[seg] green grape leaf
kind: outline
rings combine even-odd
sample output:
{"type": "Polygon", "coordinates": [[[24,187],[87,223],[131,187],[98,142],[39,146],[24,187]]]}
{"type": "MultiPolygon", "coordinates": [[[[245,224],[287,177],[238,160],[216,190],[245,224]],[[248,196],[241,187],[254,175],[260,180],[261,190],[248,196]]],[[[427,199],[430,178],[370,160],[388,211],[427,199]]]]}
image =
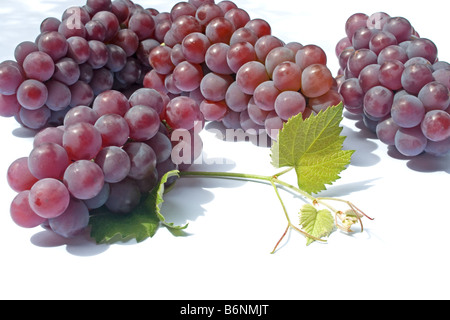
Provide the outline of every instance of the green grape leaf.
{"type": "Polygon", "coordinates": [[[128,214],[114,214],[110,212],[104,207],[94,212],[90,219],[91,237],[98,243],[110,243],[118,241],[124,241],[134,239],[139,243],[155,235],[161,223],[169,228],[177,230],[182,230],[188,226],[176,226],[171,223],[167,223],[161,212],[161,208],[163,201],[163,197],[165,190],[165,184],[170,177],[178,176],[178,171],[171,171],[162,178],[158,186],[154,188],[138,207],[128,214]]]}
{"type": "Polygon", "coordinates": [[[341,177],[339,175],[350,163],[354,150],[343,150],[343,143],[346,137],[339,134],[343,131],[340,125],[343,118],[343,104],[341,103],[304,120],[301,114],[293,117],[286,122],[271,150],[272,164],[275,168],[290,167],[295,168],[299,188],[311,194],[326,190],[325,184],[331,184],[341,177]]]}
{"type": "Polygon", "coordinates": [[[157,187],[156,198],[156,213],[159,219],[165,226],[175,230],[183,230],[187,228],[189,224],[187,224],[183,226],[176,226],[176,225],[172,223],[168,223],[165,218],[161,212],[161,208],[164,201],[163,197],[166,190],[165,189],[165,184],[170,178],[175,177],[179,177],[179,171],[175,170],[171,171],[164,175],[160,182],[158,189],[157,187]]]}
{"type": "MultiPolygon", "coordinates": [[[[334,218],[329,210],[322,210],[318,211],[313,205],[309,204],[305,204],[300,211],[300,224],[305,232],[315,237],[320,238],[328,236],[333,230],[335,226],[334,218]]],[[[307,246],[316,240],[309,237],[307,239],[307,246]]]]}

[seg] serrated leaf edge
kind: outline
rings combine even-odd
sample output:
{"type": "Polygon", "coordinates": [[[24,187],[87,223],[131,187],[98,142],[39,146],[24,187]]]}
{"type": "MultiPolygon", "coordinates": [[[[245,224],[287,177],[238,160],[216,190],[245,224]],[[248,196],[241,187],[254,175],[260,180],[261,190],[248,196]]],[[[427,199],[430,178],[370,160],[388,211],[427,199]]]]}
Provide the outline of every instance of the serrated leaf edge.
{"type": "Polygon", "coordinates": [[[167,222],[164,216],[161,212],[162,205],[164,202],[165,184],[170,178],[175,177],[179,178],[179,171],[177,170],[173,170],[168,172],[161,178],[157,191],[156,196],[156,204],[155,209],[157,217],[158,217],[162,224],[171,229],[178,230],[183,230],[187,228],[189,224],[187,223],[186,225],[182,226],[178,226],[173,223],[171,223],[167,222]]]}
{"type": "MultiPolygon", "coordinates": [[[[332,233],[335,228],[334,219],[330,211],[326,209],[318,210],[311,204],[305,204],[300,210],[299,214],[300,226],[307,232],[318,238],[328,237],[332,233]],[[332,223],[330,227],[323,231],[319,234],[314,234],[315,226],[316,228],[317,218],[321,213],[326,214],[332,223]],[[310,228],[309,224],[312,222],[303,220],[304,214],[307,212],[315,215],[315,219],[312,223],[314,224],[311,231],[310,228]]],[[[315,241],[314,239],[307,237],[307,245],[309,245],[315,241]]]]}

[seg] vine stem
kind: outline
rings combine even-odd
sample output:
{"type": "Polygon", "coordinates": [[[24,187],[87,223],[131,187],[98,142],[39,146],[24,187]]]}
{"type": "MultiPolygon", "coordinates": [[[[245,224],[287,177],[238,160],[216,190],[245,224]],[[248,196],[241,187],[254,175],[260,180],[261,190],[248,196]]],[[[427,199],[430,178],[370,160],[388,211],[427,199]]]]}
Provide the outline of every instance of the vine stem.
{"type": "MultiPolygon", "coordinates": [[[[219,172],[186,171],[182,171],[179,173],[180,177],[195,177],[218,178],[224,178],[245,180],[249,181],[256,180],[268,182],[272,185],[279,200],[288,223],[287,228],[271,253],[274,253],[281,242],[287,233],[290,227],[291,228],[297,231],[305,236],[317,241],[326,242],[325,240],[313,236],[295,226],[291,221],[283,201],[279,193],[277,185],[280,185],[292,190],[308,199],[314,203],[320,203],[320,201],[306,192],[287,183],[279,179],[279,177],[291,171],[294,168],[289,168],[281,172],[272,176],[268,176],[260,175],[239,173],[219,172]]],[[[335,213],[336,210],[332,209],[335,213]]],[[[327,205],[327,207],[331,207],[327,205]]]]}

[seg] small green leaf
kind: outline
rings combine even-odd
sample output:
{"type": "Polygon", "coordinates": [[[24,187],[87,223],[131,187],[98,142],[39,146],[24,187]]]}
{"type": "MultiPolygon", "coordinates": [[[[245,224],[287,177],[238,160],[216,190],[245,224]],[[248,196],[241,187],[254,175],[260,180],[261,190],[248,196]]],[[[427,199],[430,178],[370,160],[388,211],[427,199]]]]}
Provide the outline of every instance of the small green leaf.
{"type": "Polygon", "coordinates": [[[304,120],[300,114],[290,119],[279,133],[278,140],[272,147],[272,163],[276,168],[289,167],[294,167],[296,171],[299,188],[311,194],[320,192],[326,189],[325,184],[331,184],[335,181],[340,178],[339,175],[351,161],[351,157],[354,151],[348,150],[342,150],[345,137],[339,135],[342,131],[340,124],[342,120],[343,106],[341,102],[338,106],[331,107],[323,111],[304,120]]]}
{"type": "MultiPolygon", "coordinates": [[[[310,204],[305,204],[300,211],[300,224],[305,232],[315,237],[320,238],[328,236],[333,230],[335,226],[334,222],[334,218],[329,210],[322,210],[318,211],[314,206],[310,204]]],[[[307,237],[307,245],[308,245],[315,241],[314,239],[307,237]]]]}
{"type": "Polygon", "coordinates": [[[123,241],[135,238],[137,242],[141,242],[155,235],[161,223],[171,229],[178,230],[183,230],[188,226],[176,226],[171,223],[167,223],[161,212],[162,203],[164,202],[163,197],[165,190],[165,184],[170,177],[178,176],[178,171],[172,171],[163,176],[157,187],[150,192],[148,196],[138,207],[128,214],[115,214],[110,212],[104,208],[98,210],[90,217],[91,236],[98,243],[108,243],[116,241],[123,241]]]}

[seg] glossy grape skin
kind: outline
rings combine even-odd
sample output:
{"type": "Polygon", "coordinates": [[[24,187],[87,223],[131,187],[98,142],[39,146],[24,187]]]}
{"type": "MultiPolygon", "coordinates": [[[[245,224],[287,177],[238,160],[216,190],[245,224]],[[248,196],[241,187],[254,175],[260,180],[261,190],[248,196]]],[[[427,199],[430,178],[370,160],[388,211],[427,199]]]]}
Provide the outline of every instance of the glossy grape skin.
{"type": "Polygon", "coordinates": [[[384,23],[382,31],[386,31],[389,32],[394,35],[397,40],[399,43],[404,41],[409,40],[413,32],[412,26],[408,20],[402,17],[392,17],[387,19],[388,20],[384,23]]]}
{"type": "Polygon", "coordinates": [[[170,127],[174,129],[184,129],[189,130],[193,128],[196,122],[201,119],[200,114],[200,110],[198,104],[192,99],[184,96],[180,96],[175,98],[170,101],[166,108],[165,112],[167,121],[170,127]]]}
{"type": "Polygon", "coordinates": [[[22,125],[31,129],[37,130],[45,127],[48,123],[51,117],[51,110],[44,105],[43,107],[36,109],[32,110],[25,108],[21,108],[18,115],[18,120],[22,125]]]}
{"type": "Polygon", "coordinates": [[[97,113],[91,108],[87,106],[80,105],[78,106],[70,109],[66,114],[64,118],[64,123],[63,123],[65,127],[68,127],[73,124],[83,122],[93,124],[97,121],[99,117],[97,113]]]}
{"type": "Polygon", "coordinates": [[[427,111],[434,110],[447,110],[449,106],[450,102],[450,91],[444,84],[434,81],[425,85],[419,92],[418,97],[424,105],[427,111]]]}
{"type": "Polygon", "coordinates": [[[266,111],[259,108],[254,101],[253,97],[249,103],[247,109],[248,114],[251,120],[257,124],[263,126],[265,125],[265,121],[270,111],[266,111]]]}
{"type": "Polygon", "coordinates": [[[87,62],[90,56],[90,49],[88,41],[83,37],[78,36],[74,36],[67,39],[68,47],[67,57],[72,58],[76,63],[81,64],[87,62]]]}
{"type": "Polygon", "coordinates": [[[230,48],[229,44],[221,43],[215,43],[210,46],[207,50],[205,56],[205,62],[209,69],[214,72],[221,74],[232,74],[233,72],[229,66],[228,67],[227,58],[228,52],[230,48]]]}
{"type": "Polygon", "coordinates": [[[283,120],[287,121],[292,117],[304,111],[306,107],[306,101],[303,95],[296,91],[285,91],[280,93],[275,102],[275,110],[278,116],[283,120]]]}
{"type": "Polygon", "coordinates": [[[16,95],[6,95],[0,94],[0,116],[5,117],[12,117],[18,114],[21,108],[21,106],[18,101],[16,95]]]}
{"type": "Polygon", "coordinates": [[[200,64],[204,62],[205,60],[206,51],[208,50],[211,44],[209,40],[203,33],[199,32],[195,32],[188,35],[184,38],[181,44],[182,51],[184,56],[186,60],[192,63],[200,64]]]}
{"type": "Polygon", "coordinates": [[[103,11],[110,11],[112,7],[112,4],[110,0],[87,0],[86,3],[85,9],[90,15],[94,15],[98,12],[103,11]]]}
{"type": "Polygon", "coordinates": [[[123,49],[126,53],[127,57],[129,57],[136,53],[137,50],[139,46],[139,38],[136,34],[136,33],[129,29],[121,29],[115,36],[112,40],[111,43],[117,45],[123,49]]]}
{"type": "Polygon", "coordinates": [[[309,66],[313,64],[321,64],[326,65],[327,61],[326,54],[323,49],[316,45],[308,45],[301,47],[297,52],[295,56],[295,62],[299,65],[302,70],[309,66]]]}
{"type": "Polygon", "coordinates": [[[350,55],[347,63],[347,67],[350,72],[356,77],[358,77],[360,72],[367,66],[373,64],[377,63],[377,55],[372,50],[366,49],[362,49],[354,51],[352,55],[350,55]]]}
{"type": "Polygon", "coordinates": [[[421,128],[423,133],[426,137],[428,139],[432,141],[437,142],[442,141],[450,137],[450,114],[444,111],[440,110],[434,110],[427,112],[421,124],[421,128]]]}
{"type": "Polygon", "coordinates": [[[211,72],[204,76],[201,82],[200,86],[201,92],[204,98],[208,100],[217,102],[225,99],[226,93],[230,85],[234,82],[232,77],[228,75],[224,75],[216,74],[211,72]]]}
{"type": "Polygon", "coordinates": [[[204,75],[201,66],[197,64],[193,64],[187,61],[183,61],[175,67],[172,74],[173,76],[173,80],[175,85],[179,90],[189,92],[194,90],[198,88],[204,75]]]}
{"type": "Polygon", "coordinates": [[[61,146],[63,145],[63,137],[64,131],[63,127],[50,127],[40,130],[35,136],[33,142],[33,148],[35,148],[40,145],[46,143],[53,143],[57,144],[61,146]]]}
{"type": "Polygon", "coordinates": [[[103,67],[107,64],[109,56],[109,53],[107,47],[103,42],[96,40],[91,40],[88,42],[90,49],[90,56],[87,62],[93,69],[99,69],[103,67]]]}
{"type": "Polygon", "coordinates": [[[363,91],[366,92],[373,87],[380,85],[381,85],[379,78],[380,70],[380,65],[378,64],[371,64],[362,69],[358,77],[359,83],[363,91]]]}
{"type": "Polygon", "coordinates": [[[131,107],[124,117],[127,122],[130,129],[130,138],[136,141],[145,141],[151,139],[158,132],[160,124],[160,119],[158,113],[152,108],[147,106],[141,105],[131,107]]]}
{"type": "Polygon", "coordinates": [[[87,160],[79,160],[69,165],[65,171],[63,180],[72,197],[82,200],[90,199],[98,195],[102,189],[104,184],[104,177],[102,169],[94,162],[87,160]]]}
{"type": "Polygon", "coordinates": [[[380,84],[389,89],[394,91],[399,90],[403,88],[401,81],[401,78],[405,68],[402,62],[395,60],[387,61],[383,63],[380,67],[379,74],[379,78],[380,84]]]}
{"type": "Polygon", "coordinates": [[[63,138],[63,145],[69,155],[69,159],[76,161],[77,160],[89,160],[94,159],[100,150],[102,145],[102,138],[100,132],[91,124],[82,122],[80,123],[76,123],[67,127],[64,133],[63,138]]]}
{"type": "Polygon", "coordinates": [[[235,31],[230,39],[230,45],[241,42],[247,42],[254,46],[258,39],[259,39],[253,31],[248,28],[244,27],[241,27],[235,31]]]}
{"type": "Polygon", "coordinates": [[[330,90],[333,84],[333,78],[331,73],[329,69],[325,65],[319,64],[313,64],[304,69],[302,73],[301,84],[302,88],[302,92],[306,97],[313,98],[318,97],[324,94],[330,90]]]}
{"type": "Polygon", "coordinates": [[[252,95],[257,87],[262,83],[269,80],[269,76],[267,72],[266,67],[262,63],[255,61],[250,61],[243,65],[239,70],[236,75],[236,81],[238,85],[244,93],[252,95]]]}
{"type": "Polygon", "coordinates": [[[171,141],[167,135],[161,132],[158,132],[153,138],[145,142],[147,144],[155,151],[157,164],[165,161],[170,158],[172,150],[172,146],[171,141]]]}
{"type": "Polygon", "coordinates": [[[117,114],[123,117],[127,113],[130,108],[129,102],[126,96],[122,93],[116,90],[107,90],[98,95],[95,99],[92,107],[94,111],[99,115],[97,116],[102,116],[106,114],[117,114]]]}
{"type": "Polygon", "coordinates": [[[364,111],[369,115],[375,118],[382,118],[386,116],[390,113],[392,106],[394,93],[392,91],[382,86],[377,86],[372,88],[365,94],[364,101],[364,111]]]}
{"type": "MultiPolygon", "coordinates": [[[[228,88],[225,96],[225,100],[230,110],[236,112],[240,112],[244,111],[247,107],[250,100],[252,96],[244,93],[239,86],[235,80],[234,82],[230,84],[228,88]]],[[[255,91],[256,93],[256,88],[255,91]]]]}
{"type": "Polygon", "coordinates": [[[340,54],[338,58],[339,65],[342,71],[347,69],[348,61],[353,54],[354,56],[355,50],[353,47],[347,47],[349,48],[345,48],[340,54]]]}
{"type": "Polygon", "coordinates": [[[192,4],[188,2],[179,2],[172,7],[170,11],[170,17],[173,21],[180,16],[186,15],[195,16],[197,8],[192,4]]]}
{"type": "Polygon", "coordinates": [[[370,29],[366,27],[362,27],[355,32],[351,40],[351,42],[350,46],[351,46],[357,50],[362,49],[369,49],[369,44],[372,37],[377,31],[373,29],[370,29]]]}
{"type": "Polygon", "coordinates": [[[0,94],[9,95],[15,94],[22,83],[25,80],[23,75],[19,66],[16,62],[9,61],[5,61],[0,64],[0,94]]]}
{"type": "Polygon", "coordinates": [[[89,219],[89,211],[87,207],[83,201],[77,199],[71,198],[69,204],[67,208],[62,214],[55,218],[49,219],[49,223],[51,230],[60,235],[66,238],[72,238],[78,235],[88,227],[89,219]]]}
{"type": "Polygon", "coordinates": [[[69,105],[72,99],[72,94],[68,86],[56,80],[51,80],[46,82],[46,85],[48,94],[46,102],[46,106],[53,111],[60,111],[66,109],[69,105]]]}
{"type": "Polygon", "coordinates": [[[345,106],[347,110],[353,113],[361,113],[363,106],[364,92],[359,83],[358,79],[354,78],[346,79],[339,88],[339,92],[344,100],[345,106]]]}
{"type": "Polygon", "coordinates": [[[67,39],[74,36],[85,37],[86,35],[86,29],[84,25],[80,24],[75,28],[73,26],[73,21],[66,19],[68,20],[64,20],[59,24],[57,31],[61,34],[67,39]]]}
{"type": "Polygon", "coordinates": [[[44,83],[32,79],[28,79],[21,83],[18,89],[17,94],[17,98],[19,103],[25,108],[31,110],[36,110],[44,106],[47,100],[48,96],[48,90],[44,83]]]}
{"type": "MultiPolygon", "coordinates": [[[[138,37],[141,41],[150,37],[153,35],[155,28],[155,21],[149,13],[144,10],[139,10],[134,12],[129,19],[128,24],[128,28],[135,32],[138,37]]],[[[107,30],[115,30],[115,25],[114,28],[107,28],[107,30]]]]}
{"type": "Polygon", "coordinates": [[[201,32],[202,28],[197,20],[192,16],[187,15],[183,15],[178,17],[174,20],[172,24],[171,29],[175,42],[176,43],[181,43],[184,38],[188,35],[195,32],[201,32]]]}
{"type": "Polygon", "coordinates": [[[153,108],[160,115],[164,108],[164,104],[163,95],[155,89],[148,88],[139,88],[130,96],[129,101],[131,107],[138,105],[144,105],[153,108]]]}
{"type": "Polygon", "coordinates": [[[222,17],[224,16],[224,12],[220,7],[219,5],[212,3],[205,3],[198,7],[195,13],[195,17],[199,22],[202,27],[206,27],[211,20],[218,17],[222,17]]]}
{"type": "Polygon", "coordinates": [[[84,27],[85,27],[85,33],[86,33],[85,37],[88,41],[92,40],[105,41],[107,31],[103,24],[99,21],[95,21],[91,20],[86,23],[84,27]]]}
{"type": "Polygon", "coordinates": [[[210,21],[206,27],[205,34],[208,38],[212,44],[221,42],[225,43],[229,43],[230,40],[235,30],[233,23],[228,20],[224,17],[217,17],[210,21]]]}
{"type": "Polygon", "coordinates": [[[438,156],[438,157],[442,156],[446,156],[450,151],[450,137],[446,139],[441,141],[436,142],[432,141],[428,141],[427,145],[425,149],[425,152],[434,156],[438,156]]]}
{"type": "Polygon", "coordinates": [[[250,21],[250,17],[248,13],[244,10],[240,8],[233,8],[225,13],[224,17],[231,22],[236,30],[240,28],[245,27],[248,22],[250,21]]]}
{"type": "Polygon", "coordinates": [[[397,60],[403,63],[404,63],[408,60],[409,60],[406,50],[401,47],[402,46],[396,45],[390,45],[383,49],[378,55],[377,63],[380,65],[387,61],[397,60]]]}
{"type": "Polygon", "coordinates": [[[111,212],[119,214],[127,214],[131,212],[139,204],[141,197],[141,193],[138,184],[133,180],[128,178],[124,180],[114,184],[110,184],[110,196],[105,205],[111,212]]]}
{"type": "Polygon", "coordinates": [[[254,61],[257,59],[254,47],[251,43],[247,42],[237,42],[230,46],[227,55],[227,63],[230,68],[234,74],[238,72],[241,66],[250,61],[254,61]]]}
{"type": "Polygon", "coordinates": [[[431,70],[427,66],[423,64],[419,64],[415,63],[407,66],[402,74],[401,83],[404,89],[410,93],[417,95],[423,87],[425,85],[430,82],[434,80],[431,70]]]}
{"type": "Polygon", "coordinates": [[[131,168],[131,164],[130,159],[127,153],[120,147],[113,146],[109,146],[102,149],[97,156],[95,160],[96,164],[102,169],[104,177],[104,181],[107,183],[115,183],[119,182],[123,180],[127,177],[129,173],[131,168]]]}
{"type": "Polygon", "coordinates": [[[281,91],[299,91],[301,87],[302,73],[302,68],[298,64],[293,62],[288,61],[279,64],[274,70],[272,77],[275,86],[281,91]]]}
{"type": "Polygon", "coordinates": [[[389,14],[388,14],[384,12],[377,12],[370,15],[367,20],[367,27],[370,29],[377,29],[382,30],[382,29],[384,25],[390,17],[389,14]]]}
{"type": "Polygon", "coordinates": [[[155,48],[150,52],[149,57],[149,62],[152,67],[157,72],[161,74],[168,74],[172,72],[175,66],[172,62],[171,58],[171,54],[172,48],[165,46],[160,46],[155,48]]]}
{"type": "Polygon", "coordinates": [[[387,145],[395,145],[395,138],[397,131],[401,128],[395,122],[392,118],[389,118],[377,124],[376,129],[376,133],[379,140],[387,145]]]}
{"type": "Polygon", "coordinates": [[[280,130],[282,129],[285,122],[277,115],[275,111],[271,111],[268,115],[265,122],[265,128],[266,132],[271,138],[272,139],[276,141],[280,130]]]}
{"type": "Polygon", "coordinates": [[[57,61],[65,57],[68,51],[68,44],[66,39],[63,35],[56,31],[51,31],[43,33],[40,37],[37,44],[40,51],[44,52],[51,56],[54,61],[57,61]]]}
{"type": "Polygon", "coordinates": [[[257,18],[253,19],[252,19],[245,24],[245,27],[251,30],[256,34],[258,38],[260,38],[267,35],[271,35],[271,27],[269,23],[263,19],[257,18]]]}
{"type": "Polygon", "coordinates": [[[61,146],[57,144],[53,143],[44,143],[34,148],[31,152],[28,158],[28,167],[32,175],[38,179],[50,178],[61,179],[63,176],[64,172],[69,164],[69,158],[67,153],[65,149],[61,146]]]}
{"type": "Polygon", "coordinates": [[[69,88],[71,92],[71,100],[69,106],[73,107],[81,105],[89,105],[93,102],[94,98],[94,94],[93,90],[89,84],[85,82],[81,81],[77,81],[74,85],[70,86],[69,88]]]}
{"type": "MultiPolygon", "coordinates": [[[[81,73],[79,65],[71,58],[66,57],[59,60],[55,63],[55,72],[52,79],[58,80],[68,86],[75,84],[80,78],[81,73]]],[[[103,56],[102,64],[106,62],[107,56],[103,56]]],[[[102,49],[104,49],[103,44],[102,49]]],[[[105,50],[106,55],[107,54],[105,50]]]]}
{"type": "Polygon", "coordinates": [[[89,210],[93,210],[98,209],[104,206],[110,195],[110,184],[105,182],[104,186],[100,192],[96,197],[89,199],[83,201],[86,206],[89,210]]]}
{"type": "Polygon", "coordinates": [[[406,50],[407,54],[410,59],[414,57],[422,57],[426,59],[433,64],[437,61],[438,50],[435,44],[431,40],[424,38],[420,38],[418,39],[414,39],[409,45],[406,50]]]}
{"type": "Polygon", "coordinates": [[[254,46],[255,48],[255,52],[259,61],[261,62],[265,62],[267,56],[270,51],[275,48],[284,46],[284,43],[278,38],[272,35],[267,35],[260,37],[257,41],[254,46]]]}
{"type": "Polygon", "coordinates": [[[29,201],[31,209],[38,215],[44,218],[54,218],[62,214],[68,207],[70,200],[70,194],[66,187],[61,181],[50,178],[42,179],[35,183],[30,190],[29,201]]]}
{"type": "Polygon", "coordinates": [[[30,190],[25,190],[18,193],[12,201],[10,208],[10,214],[13,221],[19,226],[23,228],[34,228],[46,222],[48,220],[40,216],[35,213],[31,208],[29,202],[29,198],[30,190]]]}
{"type": "Polygon", "coordinates": [[[362,27],[366,27],[367,26],[367,22],[369,18],[366,14],[362,13],[355,13],[348,18],[345,24],[345,31],[348,38],[351,39],[356,31],[362,27]]]}
{"type": "Polygon", "coordinates": [[[37,80],[43,82],[47,81],[53,76],[55,69],[55,64],[51,56],[45,53],[46,52],[37,51],[31,53],[27,55],[23,62],[23,68],[25,73],[28,78],[37,80]]]}
{"type": "Polygon", "coordinates": [[[38,180],[30,171],[28,165],[28,157],[21,157],[13,162],[8,168],[7,173],[7,180],[8,184],[14,191],[19,192],[32,189],[31,188],[38,180]]]}
{"type": "Polygon", "coordinates": [[[259,108],[263,110],[270,111],[274,110],[275,105],[275,101],[278,96],[281,92],[275,85],[274,81],[270,80],[262,83],[255,89],[253,97],[256,104],[259,108]]]}
{"type": "Polygon", "coordinates": [[[224,100],[214,101],[208,100],[204,100],[200,103],[199,107],[201,112],[203,116],[206,121],[221,121],[228,111],[228,108],[224,100]]]}
{"type": "Polygon", "coordinates": [[[23,63],[25,59],[30,53],[35,52],[39,50],[37,45],[35,42],[29,41],[23,41],[16,46],[14,53],[15,60],[17,61],[18,65],[23,65],[23,63]]]}
{"type": "Polygon", "coordinates": [[[410,95],[404,95],[394,101],[391,112],[392,118],[400,127],[407,128],[415,127],[421,123],[425,115],[425,109],[422,103],[416,96],[410,95]]]}
{"type": "Polygon", "coordinates": [[[267,70],[267,74],[271,77],[272,77],[274,69],[281,63],[287,61],[295,62],[295,55],[293,51],[283,46],[284,47],[277,47],[271,50],[267,55],[265,61],[265,66],[267,70]]]}
{"type": "Polygon", "coordinates": [[[397,38],[392,33],[385,31],[381,31],[379,32],[378,32],[370,39],[369,44],[369,49],[375,53],[377,55],[384,49],[389,46],[398,44],[397,38]]]}
{"type": "Polygon", "coordinates": [[[441,69],[434,71],[432,75],[435,80],[440,83],[444,85],[450,90],[450,69],[441,69]]]}
{"type": "Polygon", "coordinates": [[[307,107],[316,113],[318,113],[322,110],[325,110],[330,107],[335,106],[336,106],[343,101],[343,99],[339,92],[335,90],[332,89],[328,91],[328,92],[321,96],[314,98],[309,98],[308,100],[307,107]]]}
{"type": "Polygon", "coordinates": [[[395,138],[395,145],[398,151],[402,154],[406,156],[411,157],[417,156],[422,153],[425,149],[427,144],[427,138],[424,136],[420,127],[415,127],[411,128],[400,128],[397,132],[395,138]]]}

